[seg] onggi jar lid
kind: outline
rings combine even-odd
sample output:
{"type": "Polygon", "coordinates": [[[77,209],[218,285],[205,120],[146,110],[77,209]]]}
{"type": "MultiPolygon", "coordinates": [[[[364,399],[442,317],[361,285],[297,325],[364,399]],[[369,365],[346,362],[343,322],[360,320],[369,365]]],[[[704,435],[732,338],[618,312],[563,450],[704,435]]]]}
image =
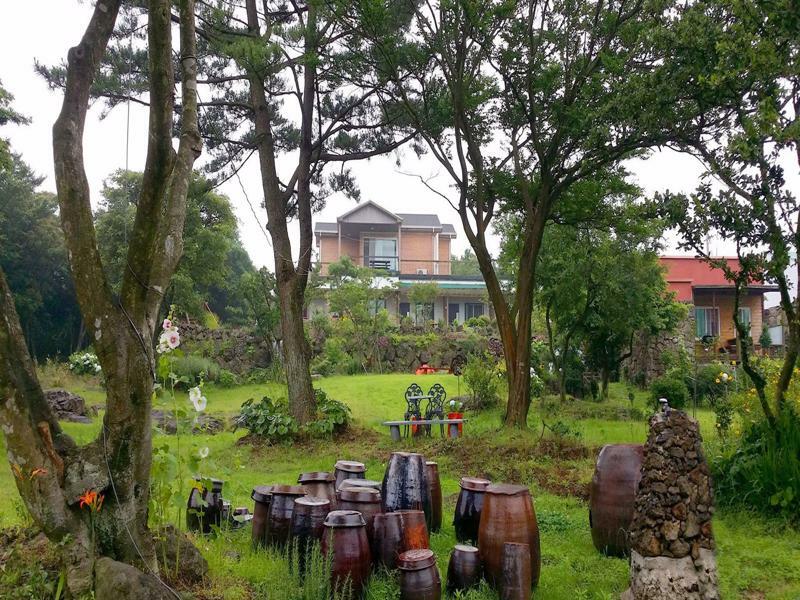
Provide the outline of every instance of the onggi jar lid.
{"type": "Polygon", "coordinates": [[[255,501],[261,503],[267,503],[271,501],[272,491],[274,486],[270,485],[266,485],[262,486],[258,486],[253,489],[251,494],[251,498],[255,501]]]}
{"type": "Polygon", "coordinates": [[[299,505],[305,506],[311,508],[329,506],[330,502],[328,499],[311,496],[303,496],[295,499],[294,504],[299,505]]]}
{"type": "Polygon", "coordinates": [[[328,472],[307,472],[299,475],[298,479],[298,483],[326,482],[331,482],[335,481],[335,477],[332,473],[328,472]]]}
{"type": "Polygon", "coordinates": [[[291,496],[302,496],[306,495],[307,491],[303,486],[295,485],[274,485],[272,489],[272,495],[274,496],[278,495],[291,496]]]}
{"type": "Polygon", "coordinates": [[[381,499],[380,492],[372,488],[358,488],[346,487],[343,485],[338,492],[338,496],[341,501],[367,503],[380,503],[381,499]]]}
{"type": "Polygon", "coordinates": [[[421,570],[433,566],[436,561],[433,551],[429,549],[413,549],[405,552],[399,555],[397,562],[397,568],[404,570],[421,570]]]}
{"type": "Polygon", "coordinates": [[[358,527],[364,527],[366,524],[361,513],[357,511],[345,510],[338,510],[329,512],[324,522],[325,526],[333,528],[358,527]]]}
{"type": "Polygon", "coordinates": [[[491,485],[491,481],[490,480],[474,477],[462,477],[459,484],[461,488],[466,490],[473,491],[485,491],[487,487],[491,485]]]}
{"type": "Polygon", "coordinates": [[[354,473],[362,473],[366,471],[366,467],[364,463],[354,461],[340,460],[335,463],[335,469],[342,471],[354,473]]]}
{"type": "Polygon", "coordinates": [[[487,494],[512,496],[523,495],[530,495],[529,489],[526,486],[509,484],[493,484],[488,486],[485,490],[487,494]]]}
{"type": "Polygon", "coordinates": [[[465,544],[458,544],[454,546],[454,552],[465,553],[470,554],[479,552],[478,548],[474,546],[465,544]]]}
{"type": "Polygon", "coordinates": [[[340,485],[340,489],[349,488],[370,488],[375,490],[380,491],[382,484],[381,482],[374,480],[352,478],[343,480],[340,485]]]}

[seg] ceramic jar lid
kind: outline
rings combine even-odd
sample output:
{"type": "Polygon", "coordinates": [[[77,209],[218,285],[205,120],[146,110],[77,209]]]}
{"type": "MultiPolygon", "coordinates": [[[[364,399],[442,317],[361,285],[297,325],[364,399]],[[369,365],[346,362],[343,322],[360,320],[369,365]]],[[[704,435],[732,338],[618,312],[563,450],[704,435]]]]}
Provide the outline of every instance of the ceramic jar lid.
{"type": "Polygon", "coordinates": [[[335,481],[335,477],[332,473],[328,472],[307,472],[299,475],[298,479],[298,483],[304,483],[331,482],[335,481]]]}
{"type": "Polygon", "coordinates": [[[397,567],[402,570],[411,570],[413,571],[428,568],[434,565],[436,561],[433,551],[429,549],[413,549],[405,552],[399,555],[397,562],[397,567]]]}
{"type": "Polygon", "coordinates": [[[345,510],[338,510],[329,512],[324,522],[325,526],[333,528],[360,527],[364,527],[366,524],[364,519],[361,513],[357,511],[345,510]]]}
{"type": "Polygon", "coordinates": [[[381,499],[380,492],[372,488],[362,488],[358,489],[349,487],[342,486],[339,491],[338,494],[340,500],[348,502],[375,503],[380,503],[381,499]]]}
{"type": "Polygon", "coordinates": [[[366,471],[366,467],[363,463],[355,461],[340,460],[335,463],[335,469],[342,471],[354,473],[362,473],[366,471]]]}
{"type": "Polygon", "coordinates": [[[466,490],[473,491],[485,491],[491,485],[491,481],[486,479],[479,478],[473,477],[462,477],[459,484],[461,488],[466,490]]]}
{"type": "Polygon", "coordinates": [[[370,488],[375,490],[380,491],[382,484],[380,481],[364,479],[345,479],[340,485],[340,489],[351,488],[370,488]]]}
{"type": "Polygon", "coordinates": [[[258,486],[253,489],[251,494],[251,498],[256,502],[261,503],[268,503],[271,501],[272,491],[274,486],[270,485],[266,485],[262,486],[258,486]]]}
{"type": "Polygon", "coordinates": [[[211,483],[211,492],[218,493],[222,491],[223,483],[224,485],[224,480],[217,479],[213,478],[204,478],[199,476],[195,476],[195,481],[202,483],[210,481],[211,483]]]}
{"type": "Polygon", "coordinates": [[[296,499],[295,498],[294,505],[300,505],[311,508],[322,507],[331,505],[328,499],[311,496],[303,496],[296,499]]]}
{"type": "Polygon", "coordinates": [[[527,495],[531,494],[526,486],[509,484],[493,484],[488,486],[485,490],[487,494],[502,495],[510,496],[527,495]]]}
{"type": "Polygon", "coordinates": [[[478,548],[474,546],[465,544],[458,544],[454,546],[454,552],[462,553],[466,553],[470,554],[479,552],[478,548]]]}
{"type": "Polygon", "coordinates": [[[272,488],[272,495],[297,496],[305,496],[307,492],[303,486],[295,485],[273,485],[272,488]]]}

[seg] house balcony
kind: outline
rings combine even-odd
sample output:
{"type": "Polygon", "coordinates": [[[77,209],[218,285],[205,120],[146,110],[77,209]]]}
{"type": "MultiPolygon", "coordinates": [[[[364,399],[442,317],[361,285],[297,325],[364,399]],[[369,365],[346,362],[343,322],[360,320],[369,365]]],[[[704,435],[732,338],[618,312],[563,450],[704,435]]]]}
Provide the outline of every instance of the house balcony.
{"type": "MultiPolygon", "coordinates": [[[[358,265],[394,276],[399,275],[415,275],[424,276],[451,275],[450,260],[438,260],[407,258],[401,258],[395,255],[360,255],[356,256],[350,256],[351,260],[358,265]]],[[[334,262],[322,261],[318,263],[322,274],[327,274],[328,268],[334,262]]]]}

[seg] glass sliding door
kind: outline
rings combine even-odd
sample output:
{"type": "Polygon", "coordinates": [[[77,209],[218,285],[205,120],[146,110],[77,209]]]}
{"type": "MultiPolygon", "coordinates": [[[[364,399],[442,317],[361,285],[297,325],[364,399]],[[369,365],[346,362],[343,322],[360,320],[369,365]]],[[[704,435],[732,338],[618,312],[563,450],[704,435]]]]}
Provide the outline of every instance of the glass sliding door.
{"type": "Polygon", "coordinates": [[[393,238],[364,238],[363,245],[364,266],[374,269],[385,270],[395,272],[399,271],[398,264],[397,240],[393,238]]]}

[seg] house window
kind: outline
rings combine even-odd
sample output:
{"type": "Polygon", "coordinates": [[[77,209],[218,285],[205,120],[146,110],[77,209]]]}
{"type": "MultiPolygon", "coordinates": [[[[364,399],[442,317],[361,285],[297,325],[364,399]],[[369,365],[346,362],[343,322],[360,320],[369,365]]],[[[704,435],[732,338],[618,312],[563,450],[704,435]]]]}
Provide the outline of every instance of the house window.
{"type": "Polygon", "coordinates": [[[450,323],[456,323],[459,319],[459,303],[448,303],[448,319],[450,323]]]}
{"type": "Polygon", "coordinates": [[[363,246],[364,266],[375,269],[394,271],[398,271],[398,263],[397,240],[393,238],[363,238],[363,246]]]}
{"type": "Polygon", "coordinates": [[[432,321],[434,318],[434,303],[416,303],[415,306],[415,314],[416,322],[419,323],[428,321],[432,321]]]}
{"type": "Polygon", "coordinates": [[[749,332],[751,325],[751,307],[740,307],[738,310],[738,315],[739,321],[749,332]]]}
{"type": "Polygon", "coordinates": [[[470,318],[483,316],[484,312],[484,307],[483,303],[465,303],[465,319],[470,319],[470,318]]]}
{"type": "Polygon", "coordinates": [[[381,310],[385,310],[387,308],[386,301],[383,297],[378,299],[370,300],[369,305],[369,311],[372,316],[377,315],[381,310]]]}
{"type": "Polygon", "coordinates": [[[405,317],[410,316],[410,303],[408,302],[400,302],[399,305],[399,313],[400,317],[405,317]]]}
{"type": "Polygon", "coordinates": [[[719,322],[719,309],[715,307],[695,307],[696,331],[696,336],[701,338],[707,336],[718,337],[720,333],[719,322]]]}

